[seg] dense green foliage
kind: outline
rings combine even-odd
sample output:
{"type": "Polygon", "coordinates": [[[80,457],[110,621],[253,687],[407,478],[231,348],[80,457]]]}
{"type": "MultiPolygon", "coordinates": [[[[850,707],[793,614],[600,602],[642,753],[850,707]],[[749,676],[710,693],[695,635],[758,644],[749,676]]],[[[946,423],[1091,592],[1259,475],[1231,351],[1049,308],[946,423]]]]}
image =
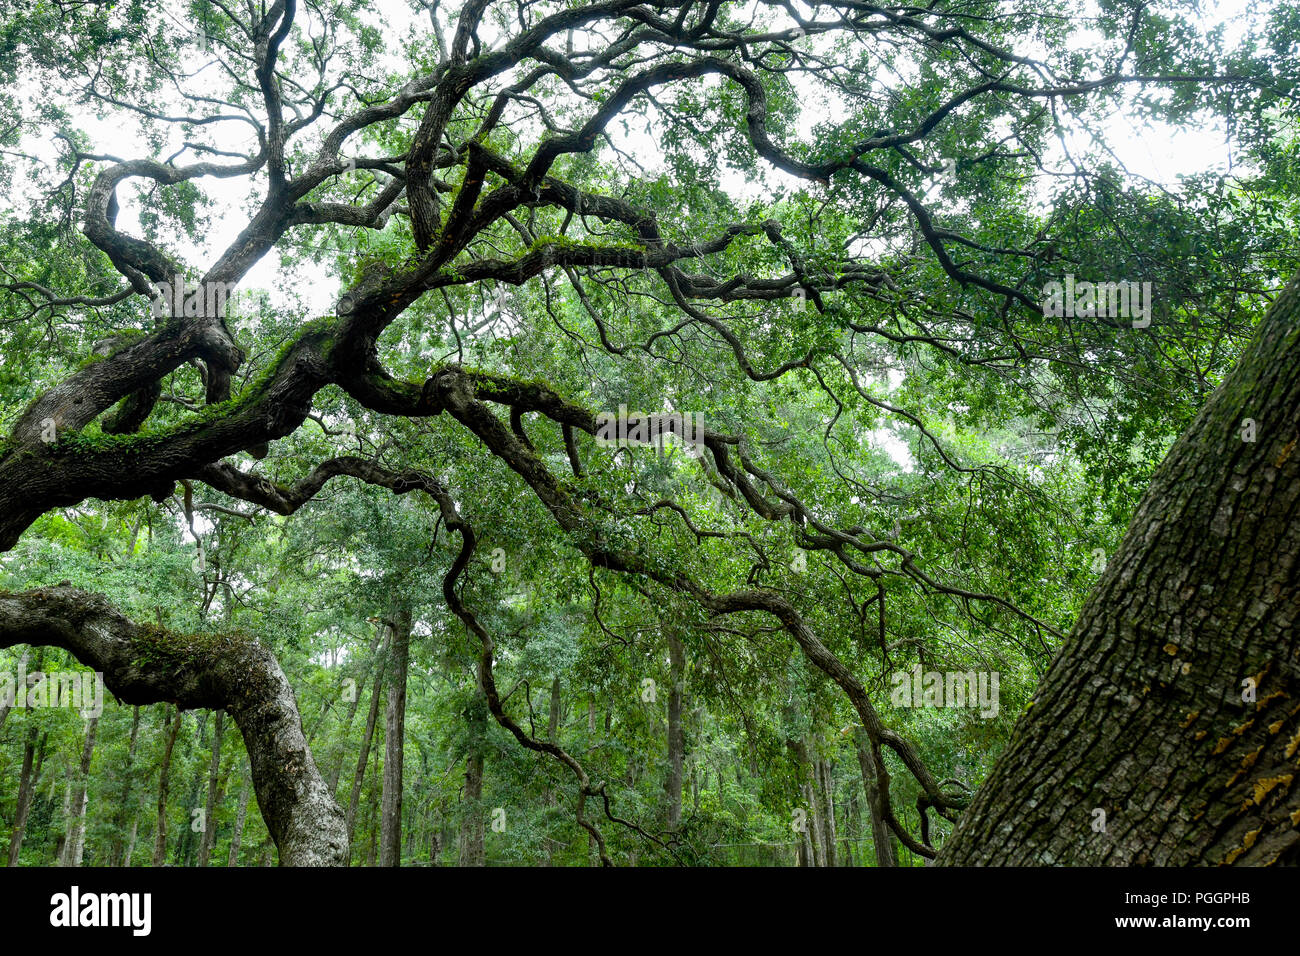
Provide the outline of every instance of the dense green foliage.
{"type": "MultiPolygon", "coordinates": [[[[580,435],[581,475],[573,472],[560,426],[533,410],[518,420],[537,456],[584,508],[585,532],[566,531],[518,471],[451,415],[385,415],[335,381],[314,392],[310,416],[257,461],[243,452],[228,461],[286,487],[341,454],[437,475],[480,540],[458,590],[495,639],[495,680],[511,717],[536,739],[555,739],[605,791],[588,802],[618,864],[795,864],[816,800],[832,806],[838,864],[876,863],[855,708],[770,615],[713,613],[663,580],[684,576],[716,594],[757,587],[786,597],[955,798],[980,785],[1124,528],[1146,478],[1225,373],[1296,260],[1296,12],[1284,4],[1255,18],[1247,41],[1230,42],[1178,3],[1154,4],[1130,32],[1133,3],[1101,2],[1095,24],[1068,5],[943,1],[926,14],[936,26],[959,21],[985,44],[1030,52],[1044,88],[1117,71],[1151,75],[1234,74],[1250,82],[1122,83],[1050,98],[1002,93],[967,99],[917,141],[869,154],[884,181],[842,167],[822,183],[774,172],[747,137],[743,90],[711,75],[636,96],[591,149],[561,154],[548,174],[585,193],[652,210],[665,243],[697,250],[734,226],[731,240],[675,264],[687,273],[753,290],[803,264],[777,296],[688,294],[656,270],[564,261],[561,253],[645,254],[646,240],[629,223],[538,203],[490,223],[378,337],[375,358],[413,391],[445,364],[533,386],[587,411],[692,412],[727,437],[768,502],[800,501],[808,520],[762,518],[706,453],[603,448],[580,435]],[[1113,114],[1163,133],[1223,122],[1238,164],[1155,184],[1127,171],[1106,144],[1113,114]],[[1051,319],[1020,302],[1063,275],[1150,282],[1157,291],[1151,328],[1098,318],[1051,319]],[[896,705],[895,675],[915,669],[999,674],[998,712],[896,705]],[[682,822],[669,828],[671,640],[684,646],[682,822]],[[863,554],[819,546],[813,519],[886,547],[863,554]],[[583,553],[597,539],[646,563],[641,574],[609,569],[583,553]],[[540,275],[517,283],[505,265],[548,253],[560,258],[540,275]],[[943,265],[903,193],[923,204],[953,263],[943,265]],[[499,277],[457,281],[483,262],[500,264],[499,277]]],[[[414,612],[405,732],[403,863],[456,864],[481,834],[488,864],[588,865],[597,851],[576,817],[574,780],[559,762],[526,749],[487,713],[477,673],[480,645],[445,604],[442,581],[462,545],[431,498],[338,478],[287,517],[209,487],[195,474],[158,496],[51,507],[0,560],[0,588],[15,592],[64,582],[102,594],[132,619],[174,632],[250,634],[274,651],[294,688],[311,748],[346,811],[382,654],[382,620],[398,605],[414,612]],[[477,798],[465,782],[477,759],[485,769],[477,798]]],[[[0,207],[0,433],[50,388],[161,329],[139,294],[88,306],[56,297],[111,297],[124,287],[119,269],[77,230],[85,195],[115,154],[165,161],[181,143],[165,114],[212,108],[186,94],[197,60],[188,26],[203,21],[213,55],[242,72],[240,29],[213,4],[0,2],[0,71],[16,128],[0,132],[11,199],[0,207]],[[100,118],[128,124],[112,148],[97,141],[100,118]],[[50,160],[25,156],[40,136],[53,143],[50,160]]],[[[228,398],[205,407],[205,362],[189,359],[160,376],[162,398],[138,432],[118,435],[100,419],[35,454],[90,456],[121,448],[143,457],[240,414],[291,364],[304,334],[327,335],[339,295],[422,262],[408,216],[395,213],[376,226],[327,221],[295,226],[263,261],[271,280],[241,284],[224,322],[246,355],[228,398]]],[[[806,163],[852,159],[861,140],[915,128],[992,70],[1020,84],[1033,72],[967,45],[818,27],[792,40],[782,6],[721,4],[717,33],[783,31],[761,61],[771,138],[806,163]]],[[[443,57],[422,5],[387,1],[304,8],[281,53],[282,87],[325,100],[331,125],[362,101],[381,102],[443,57]]],[[[131,758],[133,709],[106,698],[90,768],[84,863],[105,864],[134,838],[133,866],[149,862],[170,705],[144,706],[131,758]]],[[[0,836],[13,829],[23,756],[33,741],[40,768],[19,862],[52,864],[69,829],[87,721],[65,708],[12,711],[0,730],[0,836]]],[[[523,67],[474,92],[446,124],[447,143],[477,143],[518,174],[545,140],[589,121],[634,65],[605,64],[582,83],[547,75],[480,136],[494,94],[527,74],[523,67]]],[[[146,177],[122,183],[122,229],[164,247],[200,279],[224,217],[245,221],[267,186],[260,173],[223,192],[203,178],[164,187],[146,177]]],[[[168,862],[194,865],[201,840],[190,823],[207,798],[215,718],[185,713],[169,767],[168,862]]],[[[378,197],[412,146],[422,109],[362,128],[349,153],[390,159],[325,179],[304,201],[364,204],[378,197]]],[[[239,734],[227,723],[219,760],[215,864],[226,863],[250,770],[239,734]]],[[[382,706],[358,796],[351,861],[376,863],[384,732],[382,706]]],[[[921,785],[886,748],[893,812],[919,838],[921,785]]],[[[221,124],[185,127],[192,163],[252,148],[221,124]]],[[[218,107],[262,116],[258,86],[213,73],[218,107]]],[[[238,863],[273,863],[275,850],[250,798],[238,863]]],[[[438,173],[444,226],[464,189],[471,147],[438,173]]],[[[484,50],[520,33],[513,10],[489,4],[484,50]]],[[[287,167],[307,170],[322,138],[289,140],[287,167]]],[[[952,823],[931,812],[926,843],[939,845],[952,823]]],[[[0,673],[16,671],[24,646],[0,652],[0,673]]],[[[81,668],[64,652],[48,651],[45,669],[81,668]]],[[[608,33],[578,33],[580,50],[613,41],[608,33]]],[[[685,45],[663,55],[683,63],[706,54],[685,45]]],[[[530,18],[584,5],[547,1],[530,18]]]]}

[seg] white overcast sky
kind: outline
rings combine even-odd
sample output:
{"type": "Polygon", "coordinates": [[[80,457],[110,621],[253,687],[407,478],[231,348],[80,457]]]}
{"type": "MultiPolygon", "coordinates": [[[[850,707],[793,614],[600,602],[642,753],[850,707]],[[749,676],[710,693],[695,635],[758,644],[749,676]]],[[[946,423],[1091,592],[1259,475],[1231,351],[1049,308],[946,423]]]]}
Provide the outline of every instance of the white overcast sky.
{"type": "MultiPolygon", "coordinates": [[[[1112,152],[1133,174],[1171,185],[1178,175],[1226,168],[1230,159],[1222,127],[1180,128],[1135,126],[1127,117],[1117,114],[1099,134],[1112,152]]],[[[234,240],[247,217],[239,209],[249,183],[246,179],[202,181],[201,187],[215,202],[210,227],[204,236],[169,237],[169,245],[193,266],[205,265],[234,240]]],[[[266,290],[274,303],[287,305],[295,297],[311,314],[332,310],[337,286],[323,274],[286,276],[277,255],[272,251],[249,274],[241,284],[241,291],[266,290]]],[[[105,122],[87,115],[82,125],[93,141],[93,151],[130,158],[148,155],[136,130],[119,116],[105,122]]],[[[1205,24],[1224,23],[1231,41],[1245,32],[1249,0],[1205,0],[1201,5],[1205,24]]],[[[610,131],[618,145],[634,155],[647,169],[655,170],[658,152],[654,142],[636,125],[629,136],[612,127],[610,131]]],[[[403,0],[391,0],[391,8],[385,8],[384,29],[402,34],[411,29],[427,30],[427,20],[414,17],[403,0]]],[[[138,207],[131,187],[119,189],[119,227],[138,233],[138,207]]],[[[819,109],[813,89],[804,100],[806,130],[836,107],[823,99],[819,109]]],[[[54,144],[33,138],[22,148],[46,159],[53,159],[54,144]]],[[[1071,149],[1085,149],[1088,134],[1080,132],[1067,142],[1071,149]]],[[[725,175],[723,181],[729,188],[746,190],[741,176],[725,175]]],[[[181,30],[188,21],[182,5],[171,15],[181,30]]],[[[178,129],[174,134],[178,146],[182,135],[178,129]]],[[[784,177],[768,174],[768,182],[784,177]]],[[[232,131],[243,124],[225,124],[232,131]]],[[[0,197],[0,211],[8,202],[0,197]]]]}

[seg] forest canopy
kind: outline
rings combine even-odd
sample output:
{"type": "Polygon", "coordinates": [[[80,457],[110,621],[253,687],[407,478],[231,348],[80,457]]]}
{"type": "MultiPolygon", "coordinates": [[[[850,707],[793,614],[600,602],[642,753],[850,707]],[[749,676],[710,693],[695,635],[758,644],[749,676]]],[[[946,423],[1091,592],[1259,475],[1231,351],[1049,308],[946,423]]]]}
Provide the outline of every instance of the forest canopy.
{"type": "MultiPolygon", "coordinates": [[[[1033,706],[1056,655],[1089,625],[1088,594],[1115,577],[1126,529],[1171,524],[1140,508],[1177,438],[1213,419],[1211,397],[1245,355],[1294,355],[1295,302],[1280,294],[1298,265],[1300,9],[1289,3],[1216,6],[1172,0],[948,0],[911,4],[585,0],[192,0],[0,0],[0,817],[9,865],[921,865],[936,858],[1033,706]]],[[[1257,448],[1286,490],[1297,410],[1280,381],[1269,412],[1224,417],[1221,433],[1257,448]]],[[[1119,860],[1082,838],[1038,862],[1119,860]]],[[[1294,655],[1259,679],[1296,682],[1294,655]]],[[[1259,813],[1289,814],[1289,781],[1259,813]]],[[[1231,699],[1246,671],[1206,684],[1231,699]]],[[[1280,606],[1296,594],[1294,574],[1272,591],[1280,606]]],[[[1106,694],[1081,679],[1070,700],[1106,694]]]]}

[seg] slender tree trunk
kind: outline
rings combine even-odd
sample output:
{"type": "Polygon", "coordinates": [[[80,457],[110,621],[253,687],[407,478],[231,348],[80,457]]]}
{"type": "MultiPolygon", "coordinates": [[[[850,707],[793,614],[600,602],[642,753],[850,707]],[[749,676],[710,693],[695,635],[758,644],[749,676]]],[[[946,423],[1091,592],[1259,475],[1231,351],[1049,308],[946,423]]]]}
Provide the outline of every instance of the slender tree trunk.
{"type": "MultiPolygon", "coordinates": [[[[14,810],[13,829],[9,836],[9,852],[5,866],[18,866],[18,856],[22,851],[22,840],[27,828],[27,814],[31,813],[31,801],[36,791],[36,781],[40,776],[40,763],[44,762],[45,736],[40,736],[40,759],[36,758],[36,742],[40,729],[33,721],[27,729],[27,742],[22,749],[22,770],[18,778],[18,805],[14,810]]],[[[36,663],[34,670],[39,671],[45,664],[45,648],[40,648],[36,654],[36,663]]],[[[24,693],[26,688],[14,688],[14,693],[24,693]]],[[[27,651],[23,650],[23,661],[27,660],[27,651]]],[[[17,695],[14,699],[17,705],[17,695]]]]}
{"type": "Polygon", "coordinates": [[[34,721],[28,732],[21,772],[14,826],[12,830],[7,861],[7,866],[17,866],[25,833],[25,829],[43,762],[49,732],[40,733],[38,742],[38,728],[34,721]]]}
{"type": "MultiPolygon", "coordinates": [[[[203,809],[198,805],[200,792],[203,784],[204,772],[202,765],[196,763],[190,789],[182,803],[183,807],[187,808],[187,817],[177,836],[173,859],[175,865],[188,867],[194,864],[200,839],[196,841],[195,825],[201,823],[206,831],[206,819],[203,809]]],[[[197,716],[198,736],[198,750],[207,747],[207,712],[199,712],[197,716]]],[[[187,747],[187,751],[192,751],[193,745],[187,747]]]]}
{"type": "Polygon", "coordinates": [[[166,853],[166,820],[170,767],[174,746],[181,726],[182,712],[176,708],[176,713],[167,733],[160,772],[159,793],[157,807],[156,834],[152,862],[152,866],[159,867],[164,864],[166,853]]]}
{"type": "Polygon", "coordinates": [[[401,865],[401,846],[403,790],[404,736],[410,637],[412,626],[411,610],[402,608],[392,611],[389,627],[391,652],[389,661],[385,733],[385,754],[383,771],[380,849],[380,866],[395,867],[401,865]]]}
{"type": "Polygon", "coordinates": [[[854,867],[859,865],[854,855],[854,845],[860,840],[861,832],[861,802],[855,788],[849,786],[845,819],[846,838],[845,843],[845,866],[854,867]]]}
{"type": "Polygon", "coordinates": [[[368,840],[365,866],[370,867],[376,866],[379,829],[380,788],[372,782],[380,775],[379,760],[379,751],[376,747],[373,753],[374,765],[371,772],[372,785],[370,791],[370,799],[368,803],[367,823],[368,840]]]}
{"type": "Polygon", "coordinates": [[[561,708],[561,682],[558,675],[553,678],[550,694],[547,734],[547,739],[553,742],[557,742],[561,708]]]}
{"type": "MultiPolygon", "coordinates": [[[[377,720],[386,662],[381,663],[375,674],[367,721],[354,777],[346,819],[346,826],[350,844],[353,838],[356,814],[377,720]]],[[[386,639],[381,653],[386,659],[388,647],[386,639]]]]}
{"type": "Polygon", "coordinates": [[[84,849],[85,815],[88,802],[88,792],[89,772],[95,746],[98,717],[88,719],[83,749],[71,801],[73,816],[70,823],[62,866],[80,866],[84,849]]]}
{"type": "Polygon", "coordinates": [[[808,865],[817,867],[825,866],[824,834],[820,814],[820,805],[816,792],[816,773],[806,739],[791,739],[788,744],[794,754],[800,779],[800,792],[804,815],[802,832],[808,844],[807,849],[808,865]]]}
{"type": "MultiPolygon", "coordinates": [[[[15,687],[13,697],[6,695],[0,698],[0,730],[2,730],[8,716],[17,702],[17,696],[25,691],[25,687],[15,687]]],[[[30,648],[23,648],[18,667],[18,672],[24,672],[30,657],[30,648]]]]}
{"type": "Polygon", "coordinates": [[[124,867],[130,867],[137,839],[139,823],[138,817],[132,819],[130,834],[122,865],[124,867]]]}
{"type": "MultiPolygon", "coordinates": [[[[551,687],[547,737],[552,743],[558,743],[559,730],[562,708],[562,687],[560,678],[557,674],[553,679],[551,687]]],[[[554,842],[544,835],[543,840],[545,857],[540,865],[550,867],[554,865],[554,842]]],[[[551,808],[557,806],[558,802],[556,795],[548,782],[544,792],[543,799],[546,807],[551,808]]]]}
{"type": "Polygon", "coordinates": [[[942,851],[940,862],[957,865],[1255,865],[1300,863],[1300,782],[1296,771],[1300,737],[1300,394],[1300,279],[1297,274],[1264,319],[1251,346],[1157,471],[1119,546],[1001,757],[942,851]]]}
{"type": "Polygon", "coordinates": [[[481,803],[483,779],[485,763],[484,748],[487,729],[487,715],[486,704],[480,691],[475,700],[470,715],[469,745],[470,751],[466,759],[466,766],[458,860],[460,866],[484,866],[486,861],[485,846],[485,820],[481,803]]]}
{"type": "Polygon", "coordinates": [[[216,819],[219,802],[218,785],[220,773],[221,751],[224,732],[224,711],[219,710],[216,715],[204,818],[205,826],[202,840],[199,850],[197,865],[202,868],[208,866],[216,835],[216,819]]]}
{"type": "Polygon", "coordinates": [[[825,848],[825,865],[829,867],[838,866],[834,795],[832,777],[832,767],[829,760],[823,759],[815,763],[819,808],[822,826],[822,841],[825,848]]]}
{"type": "Polygon", "coordinates": [[[64,792],[61,809],[61,818],[64,823],[64,830],[57,835],[54,851],[54,865],[59,866],[66,865],[68,841],[68,831],[71,825],[73,780],[73,772],[69,771],[64,780],[64,792]]]}
{"type": "MultiPolygon", "coordinates": [[[[353,700],[349,702],[347,715],[340,733],[341,740],[346,741],[353,721],[363,695],[361,691],[375,666],[380,663],[378,652],[382,639],[382,634],[377,634],[371,645],[368,659],[362,672],[356,679],[356,693],[353,700]]],[[[344,748],[340,746],[326,779],[330,794],[337,792],[338,782],[345,757],[344,748]]]]}
{"type": "Polygon", "coordinates": [[[683,771],[685,751],[685,734],[683,720],[683,713],[685,682],[685,649],[679,638],[670,632],[667,637],[670,656],[670,690],[668,706],[667,750],[668,768],[665,786],[667,797],[667,829],[674,832],[679,827],[681,818],[683,787],[683,771]]]}
{"type": "Polygon", "coordinates": [[[485,866],[485,825],[481,803],[484,763],[483,751],[479,750],[467,757],[466,765],[463,813],[460,836],[459,866],[485,866]]]}
{"type": "Polygon", "coordinates": [[[135,797],[137,790],[133,767],[137,748],[140,719],[140,705],[133,707],[132,724],[127,754],[120,771],[121,786],[119,790],[118,803],[114,816],[113,836],[110,851],[109,866],[128,866],[125,841],[123,836],[128,824],[128,820],[134,822],[139,809],[135,806],[135,797]]]}
{"type": "Polygon", "coordinates": [[[893,836],[884,817],[882,796],[875,770],[875,764],[868,750],[869,744],[865,730],[858,727],[855,738],[855,745],[862,776],[864,792],[871,823],[873,844],[877,867],[895,867],[899,866],[893,836]]]}
{"type": "Polygon", "coordinates": [[[227,866],[233,868],[238,866],[242,839],[249,800],[249,779],[246,773],[241,773],[241,788],[227,866]]]}

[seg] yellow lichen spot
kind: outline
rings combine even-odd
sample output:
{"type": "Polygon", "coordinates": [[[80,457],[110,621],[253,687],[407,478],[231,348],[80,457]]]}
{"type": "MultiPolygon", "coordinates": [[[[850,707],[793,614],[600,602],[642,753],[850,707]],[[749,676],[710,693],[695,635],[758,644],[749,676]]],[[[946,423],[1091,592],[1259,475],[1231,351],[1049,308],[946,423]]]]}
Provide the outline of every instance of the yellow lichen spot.
{"type": "Polygon", "coordinates": [[[1212,755],[1216,755],[1225,751],[1231,744],[1231,739],[1223,736],[1218,742],[1212,751],[1212,755]]]}
{"type": "Polygon", "coordinates": [[[1270,701],[1278,697],[1285,697],[1290,696],[1281,690],[1277,690],[1270,694],[1260,698],[1256,703],[1257,710],[1263,708],[1270,701]]]}
{"type": "Polygon", "coordinates": [[[1199,715],[1199,711],[1194,711],[1188,713],[1184,722],[1180,725],[1180,729],[1186,729],[1191,723],[1195,721],[1199,715]]]}
{"type": "Polygon", "coordinates": [[[1197,742],[1207,736],[1207,731],[1202,730],[1197,732],[1194,737],[1197,742]]]}
{"type": "Polygon", "coordinates": [[[1274,777],[1260,779],[1255,782],[1253,794],[1251,798],[1247,803],[1261,804],[1264,798],[1279,785],[1289,786],[1293,778],[1291,773],[1274,777]]]}
{"type": "Polygon", "coordinates": [[[1260,832],[1260,828],[1248,832],[1244,837],[1242,845],[1234,849],[1227,854],[1224,859],[1223,864],[1227,865],[1233,862],[1254,844],[1260,832]]]}
{"type": "Polygon", "coordinates": [[[1297,438],[1293,438],[1283,449],[1274,463],[1274,467],[1280,468],[1289,458],[1296,446],[1297,442],[1297,438]]]}
{"type": "Polygon", "coordinates": [[[1296,735],[1289,740],[1284,753],[1285,758],[1289,759],[1295,754],[1300,745],[1300,731],[1297,731],[1296,735]]]}
{"type": "Polygon", "coordinates": [[[1179,649],[1178,646],[1172,643],[1168,643],[1163,648],[1164,651],[1171,656],[1176,655],[1179,649]]]}
{"type": "Polygon", "coordinates": [[[1290,820],[1293,827],[1300,826],[1300,808],[1290,814],[1290,820]]]}
{"type": "Polygon", "coordinates": [[[1283,720],[1279,720],[1269,725],[1268,729],[1269,735],[1275,735],[1280,731],[1285,722],[1284,718],[1283,720]]]}
{"type": "Polygon", "coordinates": [[[1253,725],[1255,718],[1251,718],[1231,731],[1234,735],[1240,735],[1243,733],[1253,725]]]}

